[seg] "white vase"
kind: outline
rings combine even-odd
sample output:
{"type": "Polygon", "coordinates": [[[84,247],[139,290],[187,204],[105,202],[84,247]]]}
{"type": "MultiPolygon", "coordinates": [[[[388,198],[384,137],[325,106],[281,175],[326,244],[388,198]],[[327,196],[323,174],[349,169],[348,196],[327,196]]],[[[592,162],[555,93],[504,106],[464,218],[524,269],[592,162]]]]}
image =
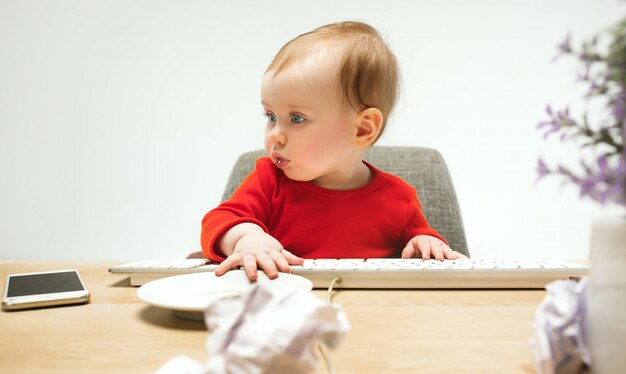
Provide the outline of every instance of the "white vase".
{"type": "Polygon", "coordinates": [[[594,220],[591,238],[591,256],[589,314],[589,327],[592,373],[597,374],[626,373],[626,217],[609,217],[594,220]]]}

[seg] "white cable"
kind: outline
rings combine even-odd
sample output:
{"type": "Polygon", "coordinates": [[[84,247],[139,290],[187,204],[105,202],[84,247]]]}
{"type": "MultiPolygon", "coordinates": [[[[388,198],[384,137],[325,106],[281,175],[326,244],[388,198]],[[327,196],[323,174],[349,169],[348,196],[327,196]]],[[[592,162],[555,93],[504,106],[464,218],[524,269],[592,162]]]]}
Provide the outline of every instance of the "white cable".
{"type": "MultiPolygon", "coordinates": [[[[318,346],[321,354],[326,366],[328,374],[334,374],[334,370],[330,358],[329,359],[327,348],[324,343],[320,342],[318,346]]],[[[341,284],[342,280],[341,277],[337,276],[332,281],[328,289],[327,296],[327,304],[332,306],[332,294],[335,284],[341,284]]]]}
{"type": "Polygon", "coordinates": [[[332,292],[335,285],[336,284],[341,284],[342,282],[342,278],[338,276],[336,276],[332,281],[328,289],[327,298],[327,302],[330,306],[332,303],[332,292]]]}

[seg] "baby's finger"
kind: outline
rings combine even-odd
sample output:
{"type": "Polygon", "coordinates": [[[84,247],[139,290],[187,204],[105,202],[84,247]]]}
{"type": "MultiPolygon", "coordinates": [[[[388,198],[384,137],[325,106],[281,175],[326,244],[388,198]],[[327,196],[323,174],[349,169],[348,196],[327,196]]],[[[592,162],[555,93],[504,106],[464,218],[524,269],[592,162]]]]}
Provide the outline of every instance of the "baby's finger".
{"type": "Polygon", "coordinates": [[[255,256],[251,254],[248,254],[244,256],[243,260],[243,264],[248,277],[251,281],[256,281],[258,277],[257,270],[257,260],[255,256]]]}
{"type": "Polygon", "coordinates": [[[401,257],[403,259],[408,259],[412,258],[417,257],[417,254],[414,246],[412,242],[410,240],[409,242],[405,247],[402,252],[401,257]]]}
{"type": "Polygon", "coordinates": [[[457,259],[457,257],[456,252],[451,249],[448,245],[442,245],[442,248],[444,256],[445,259],[449,259],[452,260],[457,259]]]}
{"type": "Polygon", "coordinates": [[[443,244],[445,245],[442,245],[443,252],[446,259],[452,259],[450,260],[460,259],[464,257],[462,254],[453,250],[447,245],[443,244]]]}
{"type": "Polygon", "coordinates": [[[418,249],[421,253],[421,256],[423,260],[429,260],[431,256],[431,250],[432,250],[430,242],[426,240],[427,241],[418,241],[418,249]]]}
{"type": "Polygon", "coordinates": [[[216,276],[220,276],[222,275],[228,271],[240,265],[243,263],[241,257],[238,255],[231,255],[222,262],[220,264],[214,271],[216,276]]]}
{"type": "Polygon", "coordinates": [[[286,249],[282,249],[281,253],[282,255],[287,261],[289,265],[300,265],[304,263],[304,259],[293,254],[287,250],[286,249]]]}
{"type": "Polygon", "coordinates": [[[278,271],[275,264],[273,259],[268,253],[263,252],[257,254],[256,261],[261,269],[263,270],[270,279],[274,279],[278,277],[278,271]]]}
{"type": "Polygon", "coordinates": [[[467,259],[469,258],[465,255],[459,252],[455,251],[451,251],[453,252],[454,252],[454,253],[456,257],[456,259],[467,259]]]}
{"type": "Polygon", "coordinates": [[[458,259],[467,259],[468,257],[464,255],[459,252],[452,250],[448,245],[444,245],[443,248],[444,254],[446,259],[453,259],[451,260],[458,259]]]}
{"type": "Polygon", "coordinates": [[[291,273],[291,269],[287,261],[283,255],[279,252],[275,251],[270,251],[270,255],[274,262],[279,272],[291,273]]]}
{"type": "Polygon", "coordinates": [[[436,243],[431,242],[430,244],[431,250],[431,255],[436,259],[440,261],[443,261],[445,257],[444,256],[443,248],[441,247],[445,244],[441,243],[436,243]]]}

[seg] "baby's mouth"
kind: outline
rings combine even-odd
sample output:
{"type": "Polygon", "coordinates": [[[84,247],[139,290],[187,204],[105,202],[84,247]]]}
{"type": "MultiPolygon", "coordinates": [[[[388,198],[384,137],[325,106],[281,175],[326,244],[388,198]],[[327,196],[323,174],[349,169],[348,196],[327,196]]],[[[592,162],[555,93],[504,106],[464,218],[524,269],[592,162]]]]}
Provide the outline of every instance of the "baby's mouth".
{"type": "Polygon", "coordinates": [[[283,158],[281,154],[277,151],[273,151],[270,153],[271,159],[273,162],[278,168],[283,169],[288,165],[290,161],[287,159],[283,158]]]}
{"type": "Polygon", "coordinates": [[[274,157],[274,162],[275,164],[278,168],[283,169],[286,167],[289,162],[290,161],[280,157],[274,157]]]}

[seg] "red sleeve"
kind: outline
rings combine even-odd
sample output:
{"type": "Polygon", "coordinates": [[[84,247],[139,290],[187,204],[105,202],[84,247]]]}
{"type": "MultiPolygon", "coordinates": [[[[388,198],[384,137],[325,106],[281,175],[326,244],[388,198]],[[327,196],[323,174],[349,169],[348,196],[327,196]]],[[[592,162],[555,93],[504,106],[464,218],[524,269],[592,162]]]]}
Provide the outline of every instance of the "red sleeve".
{"type": "Polygon", "coordinates": [[[408,203],[407,214],[399,245],[403,248],[409,241],[409,240],[418,235],[429,235],[437,238],[448,244],[447,242],[437,231],[430,227],[422,211],[421,206],[416,193],[413,193],[411,198],[408,203]]]}
{"type": "Polygon", "coordinates": [[[201,241],[202,251],[209,260],[221,262],[225,259],[215,246],[218,239],[232,227],[240,223],[249,222],[256,224],[268,232],[266,225],[271,210],[270,201],[272,186],[276,180],[270,175],[272,165],[266,163],[267,159],[258,159],[255,170],[249,175],[245,179],[229,200],[222,203],[217,207],[206,214],[202,221],[201,241]]]}

